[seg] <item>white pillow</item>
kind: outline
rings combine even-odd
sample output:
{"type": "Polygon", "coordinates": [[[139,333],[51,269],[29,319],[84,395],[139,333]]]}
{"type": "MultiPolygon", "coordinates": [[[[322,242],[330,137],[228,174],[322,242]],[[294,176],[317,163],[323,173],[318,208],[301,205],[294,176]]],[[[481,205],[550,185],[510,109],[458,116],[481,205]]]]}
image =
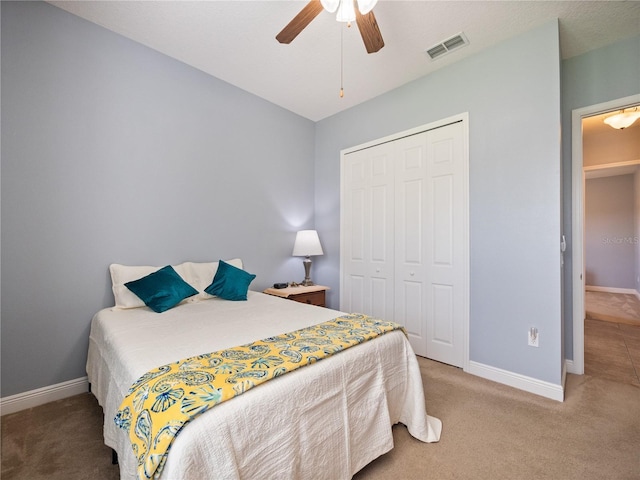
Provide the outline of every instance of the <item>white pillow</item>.
{"type": "Polygon", "coordinates": [[[112,282],[112,289],[115,300],[115,306],[122,309],[144,307],[145,303],[140,298],[127,288],[124,284],[128,282],[142,278],[158,270],[163,267],[151,266],[128,266],[117,264],[112,264],[109,266],[112,282]]]}
{"type": "MultiPolygon", "coordinates": [[[[204,291],[212,282],[218,268],[219,262],[200,263],[186,262],[174,267],[176,271],[181,275],[183,279],[197,290],[200,294],[191,297],[193,301],[215,298],[204,291]]],[[[238,268],[243,269],[243,263],[241,259],[236,258],[229,260],[223,260],[227,263],[238,268]]]]}
{"type": "MultiPolygon", "coordinates": [[[[144,302],[126,287],[125,283],[142,278],[162,268],[157,266],[128,266],[112,263],[109,267],[112,281],[112,290],[114,295],[116,307],[124,309],[144,307],[144,302]]],[[[218,267],[219,262],[199,263],[185,262],[172,268],[189,284],[198,290],[198,294],[182,302],[203,300],[204,299],[215,298],[204,291],[212,282],[218,267]]],[[[244,264],[240,258],[224,261],[242,270],[244,264]]]]}

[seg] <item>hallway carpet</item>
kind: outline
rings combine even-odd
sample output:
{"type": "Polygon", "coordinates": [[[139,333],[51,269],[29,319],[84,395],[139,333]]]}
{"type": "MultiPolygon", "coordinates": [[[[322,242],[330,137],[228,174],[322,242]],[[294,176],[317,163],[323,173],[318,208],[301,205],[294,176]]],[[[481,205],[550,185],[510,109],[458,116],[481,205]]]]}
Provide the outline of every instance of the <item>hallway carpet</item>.
{"type": "Polygon", "coordinates": [[[606,321],[640,326],[640,300],[637,296],[632,294],[611,293],[605,292],[585,291],[585,311],[587,319],[606,321]]]}
{"type": "Polygon", "coordinates": [[[585,331],[585,343],[584,358],[585,374],[609,379],[615,381],[629,383],[640,387],[640,325],[634,326],[621,323],[616,323],[596,320],[586,319],[584,325],[585,331]]]}

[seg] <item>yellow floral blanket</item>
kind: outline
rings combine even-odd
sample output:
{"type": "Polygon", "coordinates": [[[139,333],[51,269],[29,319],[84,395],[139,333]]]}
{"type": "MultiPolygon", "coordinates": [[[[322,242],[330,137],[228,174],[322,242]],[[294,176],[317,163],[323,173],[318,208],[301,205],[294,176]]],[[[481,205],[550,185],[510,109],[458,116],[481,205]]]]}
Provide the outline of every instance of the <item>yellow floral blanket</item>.
{"type": "Polygon", "coordinates": [[[192,357],[157,368],[143,375],[132,385],[121,405],[114,420],[117,426],[127,431],[138,463],[138,478],[143,479],[159,478],[170,448],[176,436],[187,423],[213,406],[239,395],[268,380],[310,364],[345,349],[397,329],[405,330],[398,324],[356,314],[343,316],[320,324],[237,347],[192,357]]]}

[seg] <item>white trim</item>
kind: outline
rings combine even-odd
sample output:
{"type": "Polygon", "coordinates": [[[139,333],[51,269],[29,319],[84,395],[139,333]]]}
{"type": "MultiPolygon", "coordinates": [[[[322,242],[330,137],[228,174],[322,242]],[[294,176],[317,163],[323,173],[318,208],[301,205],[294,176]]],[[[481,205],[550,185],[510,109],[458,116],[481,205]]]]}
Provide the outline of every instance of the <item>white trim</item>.
{"type": "Polygon", "coordinates": [[[597,165],[583,167],[584,174],[586,179],[597,178],[619,175],[631,174],[635,174],[640,164],[640,159],[635,160],[597,165]]]}
{"type": "Polygon", "coordinates": [[[413,135],[443,127],[454,123],[463,122],[467,125],[466,131],[468,131],[469,112],[464,112],[443,119],[426,124],[400,132],[393,134],[358,145],[341,150],[341,166],[343,163],[343,159],[344,155],[382,144],[394,141],[398,139],[413,135]]]}
{"type": "Polygon", "coordinates": [[[572,140],[572,254],[572,295],[573,317],[573,352],[572,373],[584,374],[584,319],[585,315],[584,302],[584,183],[582,140],[582,119],[591,116],[620,108],[640,102],[640,94],[573,110],[571,130],[572,140]]]}
{"type": "Polygon", "coordinates": [[[0,414],[3,415],[9,414],[55,401],[79,394],[84,393],[88,391],[88,380],[86,376],[80,378],[41,388],[6,397],[0,399],[0,414]]]}
{"type": "Polygon", "coordinates": [[[635,160],[627,161],[610,163],[597,165],[588,166],[584,166],[583,169],[586,172],[592,171],[603,170],[614,168],[620,168],[632,166],[636,166],[640,164],[640,158],[635,160]]]}
{"type": "Polygon", "coordinates": [[[586,291],[592,291],[610,293],[617,293],[634,295],[640,301],[640,293],[638,290],[631,288],[602,287],[598,286],[588,286],[584,286],[586,291]]]}
{"type": "Polygon", "coordinates": [[[612,293],[629,294],[636,295],[639,293],[635,289],[631,288],[604,287],[600,286],[590,286],[588,285],[584,287],[586,291],[602,292],[607,293],[612,293]]]}
{"type": "Polygon", "coordinates": [[[564,388],[563,384],[554,384],[505,370],[471,361],[468,373],[531,393],[562,402],[564,401],[564,388]]]}
{"type": "Polygon", "coordinates": [[[468,111],[458,116],[462,119],[464,134],[464,148],[465,166],[463,178],[464,206],[464,230],[462,239],[464,254],[464,281],[463,285],[464,293],[463,324],[464,347],[463,371],[468,371],[470,367],[470,335],[469,331],[470,327],[470,227],[470,184],[469,180],[470,172],[470,163],[469,136],[470,128],[468,111]]]}
{"type": "Polygon", "coordinates": [[[570,360],[566,359],[565,362],[565,367],[566,373],[575,374],[582,374],[575,371],[575,366],[573,360],[570,360]]]}

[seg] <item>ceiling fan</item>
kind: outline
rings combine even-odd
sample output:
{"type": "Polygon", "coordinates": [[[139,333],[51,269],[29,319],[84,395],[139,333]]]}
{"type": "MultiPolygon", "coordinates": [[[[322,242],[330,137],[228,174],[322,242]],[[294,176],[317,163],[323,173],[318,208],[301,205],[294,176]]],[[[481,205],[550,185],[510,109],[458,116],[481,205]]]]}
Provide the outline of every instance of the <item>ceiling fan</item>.
{"type": "Polygon", "coordinates": [[[279,42],[287,44],[291,43],[304,28],[324,9],[331,13],[338,11],[336,19],[341,22],[351,22],[355,20],[368,53],[375,53],[384,47],[384,42],[372,9],[378,0],[358,0],[355,8],[356,0],[311,0],[284,28],[276,37],[279,42]]]}

